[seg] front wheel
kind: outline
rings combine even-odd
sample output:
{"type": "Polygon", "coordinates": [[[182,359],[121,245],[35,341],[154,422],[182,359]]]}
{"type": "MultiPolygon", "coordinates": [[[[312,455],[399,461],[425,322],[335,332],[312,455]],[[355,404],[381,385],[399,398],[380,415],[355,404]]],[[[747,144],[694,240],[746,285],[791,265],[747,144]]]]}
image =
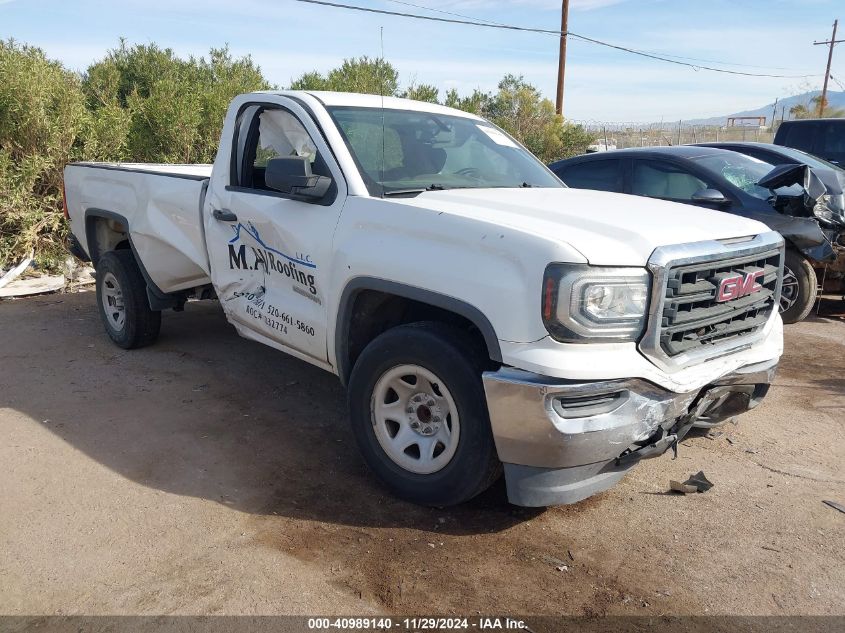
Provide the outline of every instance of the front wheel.
{"type": "Polygon", "coordinates": [[[801,321],[810,313],[817,297],[817,279],[815,271],[810,263],[805,257],[794,251],[788,249],[785,254],[784,269],[784,277],[782,285],[780,308],[782,318],[784,323],[789,324],[801,321]]]}
{"type": "Polygon", "coordinates": [[[476,355],[459,330],[434,323],[419,323],[392,328],[372,341],[357,360],[350,379],[348,396],[352,428],[363,457],[372,470],[394,494],[411,502],[439,506],[454,505],[472,498],[490,486],[499,474],[500,468],[490,427],[479,364],[475,360],[476,355]]]}

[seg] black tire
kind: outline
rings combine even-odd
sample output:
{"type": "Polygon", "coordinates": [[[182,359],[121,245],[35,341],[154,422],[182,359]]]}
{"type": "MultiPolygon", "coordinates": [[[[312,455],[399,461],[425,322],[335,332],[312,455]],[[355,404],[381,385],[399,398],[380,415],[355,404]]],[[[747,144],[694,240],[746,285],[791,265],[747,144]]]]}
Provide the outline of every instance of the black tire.
{"type": "Polygon", "coordinates": [[[387,488],[400,498],[423,505],[444,506],[459,504],[481,493],[492,485],[501,473],[501,466],[495,450],[481,377],[482,370],[480,354],[467,343],[465,334],[454,328],[437,323],[414,323],[393,328],[374,339],[364,350],[355,363],[349,382],[348,399],[352,430],[365,461],[387,488]],[[405,469],[388,456],[376,437],[375,420],[371,408],[377,383],[386,372],[402,365],[417,365],[435,374],[450,393],[455,403],[460,422],[460,431],[456,449],[450,460],[439,470],[430,474],[418,474],[405,469]]]}
{"type": "Polygon", "coordinates": [[[781,301],[781,316],[784,323],[790,324],[802,321],[811,311],[817,299],[817,277],[814,269],[808,259],[794,250],[788,249],[785,254],[784,277],[781,301]]]}
{"type": "Polygon", "coordinates": [[[146,283],[130,249],[106,252],[99,260],[97,266],[96,293],[100,316],[107,333],[114,343],[125,349],[139,348],[152,344],[159,335],[161,323],[161,311],[151,311],[148,300],[146,283]],[[116,324],[115,319],[108,315],[103,296],[113,290],[115,284],[121,293],[124,310],[124,317],[121,324],[116,324]]]}

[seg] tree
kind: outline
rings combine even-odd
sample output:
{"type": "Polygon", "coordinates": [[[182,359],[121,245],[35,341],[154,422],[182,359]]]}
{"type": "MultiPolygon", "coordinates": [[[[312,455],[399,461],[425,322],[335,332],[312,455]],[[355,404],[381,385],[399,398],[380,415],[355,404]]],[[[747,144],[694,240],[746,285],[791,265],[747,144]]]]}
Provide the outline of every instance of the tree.
{"type": "Polygon", "coordinates": [[[0,268],[9,268],[34,249],[37,263],[44,266],[56,266],[63,258],[62,240],[65,231],[61,198],[62,169],[71,158],[77,155],[77,140],[86,123],[85,101],[78,77],[59,63],[48,59],[41,49],[10,41],[0,41],[0,170],[0,268]]]}
{"type": "Polygon", "coordinates": [[[475,89],[469,97],[461,97],[455,89],[450,89],[447,93],[445,103],[446,106],[461,110],[475,114],[480,115],[484,112],[492,96],[488,93],[475,89]]]}
{"type": "Polygon", "coordinates": [[[481,106],[480,113],[520,141],[539,158],[546,163],[562,158],[584,152],[588,146],[595,138],[581,126],[565,122],[562,117],[555,112],[554,104],[542,96],[536,87],[513,75],[506,75],[499,84],[497,94],[485,97],[475,94],[471,106],[478,102],[481,106]]]}
{"type": "Polygon", "coordinates": [[[400,96],[404,98],[433,103],[439,103],[439,90],[434,86],[425,84],[415,85],[411,84],[400,96]]]}
{"type": "MultiPolygon", "coordinates": [[[[793,119],[803,119],[816,118],[819,114],[819,106],[822,101],[821,95],[816,95],[810,99],[807,104],[797,104],[791,107],[789,113],[793,119]]],[[[845,109],[831,108],[825,98],[820,117],[826,118],[836,118],[845,117],[845,109]]]]}
{"type": "Polygon", "coordinates": [[[387,61],[381,58],[370,58],[366,56],[357,58],[345,59],[340,67],[332,69],[326,76],[317,71],[308,72],[291,82],[290,88],[296,90],[324,90],[393,96],[397,96],[399,90],[398,71],[387,61]]]}
{"type": "Polygon", "coordinates": [[[796,104],[790,108],[789,112],[791,117],[795,119],[805,119],[810,117],[808,106],[803,104],[796,104]]]}
{"type": "Polygon", "coordinates": [[[156,44],[128,46],[122,39],[119,47],[110,51],[104,59],[90,66],[83,80],[88,106],[92,112],[102,112],[102,118],[116,121],[115,136],[123,129],[125,140],[122,146],[117,138],[111,139],[111,148],[115,154],[131,156],[133,160],[155,162],[209,162],[213,160],[229,101],[238,94],[271,87],[250,57],[234,59],[227,48],[211,49],[208,57],[181,59],[169,48],[161,49],[156,44]]]}

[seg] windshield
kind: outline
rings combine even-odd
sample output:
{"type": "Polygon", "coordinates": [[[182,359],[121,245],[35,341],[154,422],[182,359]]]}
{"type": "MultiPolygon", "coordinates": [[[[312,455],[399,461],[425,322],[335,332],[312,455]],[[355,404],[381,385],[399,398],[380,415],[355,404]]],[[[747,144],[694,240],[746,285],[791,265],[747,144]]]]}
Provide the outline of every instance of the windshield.
{"type": "MultiPolygon", "coordinates": [[[[771,190],[757,184],[762,178],[772,171],[773,166],[767,162],[736,152],[726,151],[697,157],[691,159],[706,170],[720,178],[726,180],[744,192],[758,199],[769,200],[773,194],[771,190]]],[[[797,184],[792,186],[777,189],[777,193],[781,195],[799,195],[803,194],[803,188],[797,184]]]]}
{"type": "Polygon", "coordinates": [[[545,187],[558,188],[565,187],[541,162],[498,128],[484,121],[463,117],[405,110],[353,107],[331,107],[329,111],[343,135],[350,151],[356,161],[371,195],[377,196],[456,188],[545,187]]]}

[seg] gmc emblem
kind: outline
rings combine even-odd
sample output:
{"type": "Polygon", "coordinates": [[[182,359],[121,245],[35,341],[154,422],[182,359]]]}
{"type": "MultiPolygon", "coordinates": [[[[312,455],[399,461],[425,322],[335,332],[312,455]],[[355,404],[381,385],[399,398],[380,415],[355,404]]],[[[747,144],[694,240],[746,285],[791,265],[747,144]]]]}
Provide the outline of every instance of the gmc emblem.
{"type": "Polygon", "coordinates": [[[764,270],[759,270],[745,275],[737,273],[721,279],[718,288],[716,296],[716,302],[723,302],[739,298],[763,289],[757,280],[764,275],[764,270]]]}

